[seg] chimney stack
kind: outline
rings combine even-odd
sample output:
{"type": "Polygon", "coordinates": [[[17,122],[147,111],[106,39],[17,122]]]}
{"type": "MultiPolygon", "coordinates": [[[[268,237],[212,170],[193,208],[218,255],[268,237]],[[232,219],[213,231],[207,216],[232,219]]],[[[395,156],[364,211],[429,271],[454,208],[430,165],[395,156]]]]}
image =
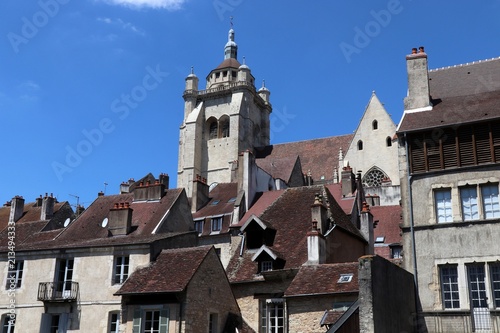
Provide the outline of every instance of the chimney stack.
{"type": "Polygon", "coordinates": [[[368,242],[368,249],[367,254],[374,255],[374,227],[373,216],[370,211],[369,206],[366,202],[363,202],[363,207],[360,214],[360,232],[368,242]]]}
{"type": "Polygon", "coordinates": [[[356,181],[354,173],[353,174],[352,169],[348,164],[341,172],[341,179],[342,195],[343,197],[347,197],[352,196],[356,189],[356,181]]]}
{"type": "Polygon", "coordinates": [[[20,196],[16,196],[12,199],[10,207],[9,223],[16,222],[22,217],[24,209],[24,203],[25,201],[23,197],[20,196]]]}
{"type": "Polygon", "coordinates": [[[128,202],[122,202],[120,203],[115,203],[113,208],[110,211],[108,217],[108,229],[113,236],[127,235],[130,231],[131,227],[132,215],[133,210],[128,202]]]}
{"type": "Polygon", "coordinates": [[[405,111],[419,109],[431,108],[430,93],[429,84],[427,55],[422,45],[417,52],[417,48],[413,48],[411,54],[406,56],[408,81],[408,94],[404,101],[404,107],[405,111]]]}
{"type": "Polygon", "coordinates": [[[329,226],[328,225],[328,216],[327,209],[323,202],[323,198],[321,194],[317,193],[315,195],[315,200],[311,208],[312,221],[316,221],[316,227],[319,232],[324,235],[327,231],[329,226]]]}
{"type": "Polygon", "coordinates": [[[307,234],[308,255],[308,259],[306,263],[308,265],[313,265],[324,264],[326,261],[326,242],[324,237],[319,231],[317,227],[318,223],[317,221],[313,220],[312,225],[312,229],[307,234]]]}
{"type": "Polygon", "coordinates": [[[40,219],[43,220],[48,220],[52,218],[54,211],[54,206],[55,200],[52,193],[51,193],[50,197],[46,192],[45,196],[42,201],[42,205],[40,219]]]}
{"type": "Polygon", "coordinates": [[[206,179],[201,177],[200,175],[196,175],[196,179],[193,182],[193,189],[191,201],[191,211],[196,212],[208,203],[209,199],[209,187],[206,182],[206,179]]]}

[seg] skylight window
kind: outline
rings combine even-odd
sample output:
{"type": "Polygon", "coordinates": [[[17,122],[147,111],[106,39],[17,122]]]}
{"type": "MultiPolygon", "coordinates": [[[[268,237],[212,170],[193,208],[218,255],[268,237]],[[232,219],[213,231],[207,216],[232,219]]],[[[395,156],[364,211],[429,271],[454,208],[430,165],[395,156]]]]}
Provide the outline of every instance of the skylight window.
{"type": "Polygon", "coordinates": [[[384,243],[385,237],[383,236],[378,236],[375,241],[377,243],[384,243]]]}
{"type": "Polygon", "coordinates": [[[216,205],[221,201],[219,200],[215,200],[211,202],[211,205],[216,205]]]}
{"type": "Polygon", "coordinates": [[[341,274],[339,279],[338,282],[339,283],[346,283],[351,282],[353,275],[352,273],[348,274],[341,274]]]}
{"type": "Polygon", "coordinates": [[[233,197],[229,199],[228,202],[228,203],[232,203],[236,201],[236,197],[233,197]]]}

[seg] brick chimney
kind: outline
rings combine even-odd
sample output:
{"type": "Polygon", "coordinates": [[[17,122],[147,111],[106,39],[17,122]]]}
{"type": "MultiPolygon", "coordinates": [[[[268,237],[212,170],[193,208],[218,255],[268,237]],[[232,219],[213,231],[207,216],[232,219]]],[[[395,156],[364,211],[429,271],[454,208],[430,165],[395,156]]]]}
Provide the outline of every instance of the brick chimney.
{"type": "Polygon", "coordinates": [[[156,179],[155,184],[150,185],[148,188],[148,200],[159,200],[164,196],[165,192],[165,185],[159,182],[161,181],[156,179]]]}
{"type": "Polygon", "coordinates": [[[320,232],[317,227],[318,223],[317,221],[313,220],[312,224],[312,228],[307,234],[308,258],[306,265],[315,265],[322,264],[326,262],[326,242],[324,236],[320,232]]]}
{"type": "Polygon", "coordinates": [[[406,56],[408,81],[408,94],[404,101],[404,110],[413,110],[418,109],[431,108],[428,71],[428,66],[427,55],[424,51],[424,47],[421,46],[418,51],[414,47],[411,54],[406,56]]]}
{"type": "Polygon", "coordinates": [[[342,196],[345,197],[352,196],[356,189],[356,179],[351,167],[348,164],[345,168],[344,166],[341,172],[341,178],[342,196]]]}
{"type": "Polygon", "coordinates": [[[317,228],[321,234],[325,234],[328,229],[328,216],[327,209],[323,202],[323,198],[321,194],[316,193],[314,202],[311,206],[311,211],[312,221],[317,221],[317,228]]]}
{"type": "Polygon", "coordinates": [[[55,197],[54,199],[52,192],[50,196],[46,195],[48,194],[46,192],[45,196],[42,201],[42,206],[41,211],[40,220],[48,220],[52,218],[53,217],[54,209],[55,197]]]}
{"type": "Polygon", "coordinates": [[[367,254],[374,254],[374,227],[373,216],[370,211],[369,206],[366,202],[363,202],[363,207],[360,214],[360,231],[368,243],[368,247],[367,254]]]}
{"type": "Polygon", "coordinates": [[[209,199],[209,187],[206,182],[206,179],[201,177],[200,175],[197,175],[195,180],[193,182],[193,189],[191,201],[191,211],[196,212],[208,203],[209,199]]]}
{"type": "Polygon", "coordinates": [[[148,181],[145,185],[143,181],[141,181],[138,186],[137,185],[133,191],[134,197],[134,201],[146,201],[148,197],[148,189],[149,183],[148,181]]]}
{"type": "Polygon", "coordinates": [[[9,223],[16,222],[22,217],[24,209],[24,205],[25,199],[21,196],[16,196],[12,199],[10,207],[9,223]]]}
{"type": "Polygon", "coordinates": [[[108,217],[108,229],[113,236],[127,235],[130,231],[131,227],[132,216],[133,210],[130,206],[128,202],[123,202],[119,203],[115,203],[113,208],[111,208],[108,217]]]}

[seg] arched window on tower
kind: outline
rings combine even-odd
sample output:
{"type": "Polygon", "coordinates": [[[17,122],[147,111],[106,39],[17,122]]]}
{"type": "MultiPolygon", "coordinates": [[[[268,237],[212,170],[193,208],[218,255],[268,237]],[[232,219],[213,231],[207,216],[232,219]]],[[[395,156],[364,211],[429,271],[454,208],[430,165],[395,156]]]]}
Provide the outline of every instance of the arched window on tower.
{"type": "Polygon", "coordinates": [[[392,146],[392,139],[389,135],[386,139],[386,146],[388,147],[392,146]]]}
{"type": "Polygon", "coordinates": [[[357,142],[357,146],[358,150],[363,150],[363,142],[364,141],[360,140],[357,142]]]}
{"type": "Polygon", "coordinates": [[[219,123],[221,130],[221,136],[222,138],[229,137],[230,133],[230,125],[229,118],[227,115],[223,115],[225,116],[222,116],[219,122],[219,123]]]}
{"type": "Polygon", "coordinates": [[[218,127],[217,120],[214,118],[212,117],[207,120],[208,140],[215,139],[218,137],[218,127]]]}
{"type": "Polygon", "coordinates": [[[377,120],[373,120],[372,124],[372,128],[373,130],[377,130],[378,128],[378,122],[377,120]]]}

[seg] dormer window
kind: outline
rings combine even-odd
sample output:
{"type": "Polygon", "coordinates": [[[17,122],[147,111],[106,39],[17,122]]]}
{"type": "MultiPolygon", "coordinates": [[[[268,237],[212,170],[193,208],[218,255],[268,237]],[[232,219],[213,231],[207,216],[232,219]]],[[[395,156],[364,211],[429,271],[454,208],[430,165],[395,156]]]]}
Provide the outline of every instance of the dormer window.
{"type": "Polygon", "coordinates": [[[218,217],[216,217],[212,218],[211,223],[211,232],[214,233],[218,233],[221,231],[222,225],[222,216],[218,217]]]}
{"type": "Polygon", "coordinates": [[[194,227],[196,232],[198,232],[198,234],[202,234],[203,230],[204,220],[197,220],[199,221],[194,221],[194,227]]]}
{"type": "Polygon", "coordinates": [[[272,271],[273,267],[273,261],[267,260],[266,261],[262,261],[260,264],[261,268],[260,270],[261,272],[272,271]]]}

